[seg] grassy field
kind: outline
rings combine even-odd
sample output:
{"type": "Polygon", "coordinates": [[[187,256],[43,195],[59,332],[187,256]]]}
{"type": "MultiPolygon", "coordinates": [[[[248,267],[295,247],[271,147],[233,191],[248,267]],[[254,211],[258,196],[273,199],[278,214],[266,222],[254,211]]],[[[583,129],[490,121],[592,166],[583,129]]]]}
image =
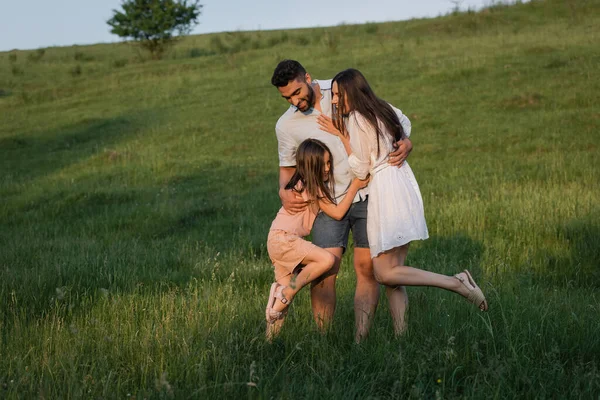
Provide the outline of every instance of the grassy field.
{"type": "Polygon", "coordinates": [[[149,61],[127,43],[0,53],[0,398],[429,398],[600,398],[600,108],[600,2],[546,0],[424,20],[300,30],[218,34],[187,37],[161,61],[149,61]],[[380,96],[402,109],[413,121],[411,165],[421,186],[431,238],[410,248],[408,264],[447,274],[469,267],[482,286],[491,305],[486,315],[456,296],[436,289],[410,288],[409,331],[396,340],[383,296],[369,338],[360,345],[353,345],[353,293],[355,281],[351,255],[344,259],[338,282],[338,305],[332,331],[321,337],[312,322],[308,292],[298,295],[281,337],[272,344],[264,342],[264,305],[272,274],[265,244],[268,228],[278,208],[275,122],[288,106],[268,81],[277,62],[283,58],[298,58],[316,78],[329,78],[346,67],[360,68],[380,96]]]}

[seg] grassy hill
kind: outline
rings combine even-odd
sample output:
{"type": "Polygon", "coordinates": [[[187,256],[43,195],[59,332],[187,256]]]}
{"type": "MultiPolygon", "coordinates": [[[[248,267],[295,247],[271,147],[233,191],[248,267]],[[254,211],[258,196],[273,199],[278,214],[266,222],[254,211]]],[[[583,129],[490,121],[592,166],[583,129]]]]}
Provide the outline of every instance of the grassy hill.
{"type": "Polygon", "coordinates": [[[422,20],[284,31],[220,33],[185,38],[163,61],[148,61],[127,43],[0,53],[0,398],[202,398],[211,397],[286,398],[597,398],[600,394],[600,189],[600,129],[600,2],[546,0],[422,20]],[[409,332],[396,340],[383,296],[369,338],[359,346],[352,343],[354,275],[351,254],[345,257],[338,281],[338,306],[332,332],[321,337],[313,327],[308,292],[298,295],[281,337],[272,346],[264,342],[264,306],[272,273],[265,246],[267,231],[278,208],[275,122],[288,106],[268,81],[277,62],[284,58],[299,59],[315,78],[329,78],[342,69],[355,66],[365,74],[378,95],[402,109],[412,119],[414,149],[409,160],[421,187],[431,239],[412,245],[407,264],[446,274],[469,268],[483,285],[491,310],[485,315],[452,294],[433,289],[410,288],[409,332]]]}

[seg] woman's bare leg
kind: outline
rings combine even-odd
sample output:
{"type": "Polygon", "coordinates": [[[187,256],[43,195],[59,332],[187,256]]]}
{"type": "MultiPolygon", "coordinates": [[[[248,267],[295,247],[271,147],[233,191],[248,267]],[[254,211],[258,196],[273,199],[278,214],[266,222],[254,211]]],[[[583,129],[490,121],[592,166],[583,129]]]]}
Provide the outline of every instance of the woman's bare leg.
{"type": "Polygon", "coordinates": [[[398,336],[402,335],[406,329],[406,312],[408,308],[408,298],[405,286],[400,286],[390,287],[386,286],[386,293],[388,300],[390,312],[393,322],[395,335],[398,336]]]}
{"type": "MultiPolygon", "coordinates": [[[[394,325],[395,336],[403,334],[406,329],[406,323],[405,319],[408,306],[408,298],[405,286],[386,286],[386,293],[388,300],[390,312],[394,325]]],[[[393,250],[394,265],[404,265],[409,247],[409,243],[394,249],[393,250]]]]}
{"type": "MultiPolygon", "coordinates": [[[[464,297],[468,297],[470,290],[474,287],[468,287],[453,276],[448,276],[398,264],[398,253],[403,246],[402,246],[381,254],[373,259],[374,273],[378,282],[387,286],[428,286],[442,288],[459,294],[464,297]]],[[[468,282],[465,272],[458,274],[463,276],[464,280],[468,282]]]]}

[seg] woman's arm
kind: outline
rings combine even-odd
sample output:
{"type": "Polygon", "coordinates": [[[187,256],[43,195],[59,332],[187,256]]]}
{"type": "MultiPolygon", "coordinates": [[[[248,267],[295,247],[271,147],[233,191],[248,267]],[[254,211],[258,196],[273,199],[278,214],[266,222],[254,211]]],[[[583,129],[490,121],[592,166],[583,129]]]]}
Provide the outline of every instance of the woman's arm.
{"type": "Polygon", "coordinates": [[[318,118],[320,129],[338,137],[342,142],[349,157],[348,160],[354,175],[360,179],[366,179],[370,169],[370,143],[376,136],[376,130],[359,114],[354,111],[346,121],[346,130],[348,135],[342,134],[335,126],[332,119],[322,114],[318,118]],[[360,124],[356,119],[361,119],[360,124]]]}
{"type": "Polygon", "coordinates": [[[331,118],[323,114],[318,116],[317,122],[320,126],[320,129],[333,135],[338,137],[341,140],[348,155],[352,154],[352,149],[350,144],[350,140],[349,136],[344,136],[336,127],[333,122],[331,118]]]}
{"type": "Polygon", "coordinates": [[[371,151],[377,148],[377,134],[375,128],[360,114],[356,112],[352,112],[348,118],[346,128],[349,134],[350,141],[350,145],[353,151],[349,156],[348,161],[351,169],[355,176],[361,179],[365,179],[371,168],[371,151]]]}
{"type": "Polygon", "coordinates": [[[329,216],[337,220],[341,220],[347,212],[350,207],[357,192],[368,185],[370,179],[361,180],[354,178],[346,194],[340,202],[336,204],[329,202],[326,198],[322,198],[318,200],[318,204],[320,209],[329,216]]]}

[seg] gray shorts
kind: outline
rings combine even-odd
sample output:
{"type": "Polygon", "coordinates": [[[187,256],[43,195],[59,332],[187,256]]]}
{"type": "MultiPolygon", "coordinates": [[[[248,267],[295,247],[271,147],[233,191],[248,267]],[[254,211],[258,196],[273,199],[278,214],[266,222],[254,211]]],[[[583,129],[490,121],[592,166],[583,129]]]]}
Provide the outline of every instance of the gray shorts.
{"type": "Polygon", "coordinates": [[[345,250],[347,246],[350,231],[352,231],[354,248],[369,248],[367,233],[367,209],[368,199],[365,200],[353,203],[349,210],[344,217],[344,218],[338,221],[321,212],[317,216],[314,222],[311,233],[312,241],[314,244],[322,248],[337,248],[341,247],[345,250]]]}

